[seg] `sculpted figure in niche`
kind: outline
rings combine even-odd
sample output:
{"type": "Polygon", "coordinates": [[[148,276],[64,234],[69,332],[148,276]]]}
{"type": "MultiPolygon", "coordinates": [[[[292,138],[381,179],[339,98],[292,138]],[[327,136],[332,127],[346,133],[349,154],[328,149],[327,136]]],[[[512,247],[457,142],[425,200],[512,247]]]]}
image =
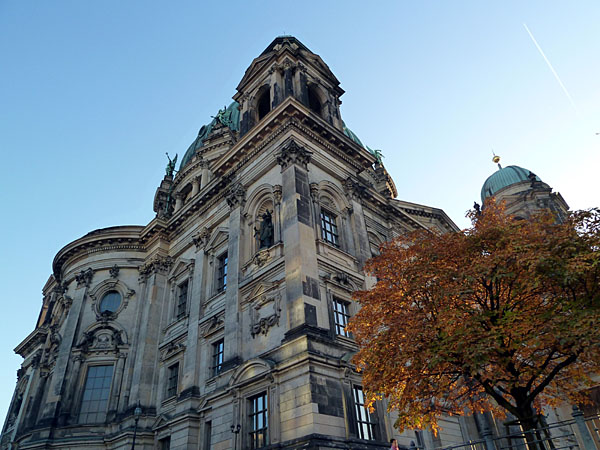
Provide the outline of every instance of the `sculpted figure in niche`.
{"type": "Polygon", "coordinates": [[[274,237],[274,229],[272,219],[272,214],[269,210],[265,210],[267,211],[262,215],[262,220],[260,224],[260,229],[255,229],[255,236],[259,242],[259,249],[268,248],[273,245],[274,237]]]}

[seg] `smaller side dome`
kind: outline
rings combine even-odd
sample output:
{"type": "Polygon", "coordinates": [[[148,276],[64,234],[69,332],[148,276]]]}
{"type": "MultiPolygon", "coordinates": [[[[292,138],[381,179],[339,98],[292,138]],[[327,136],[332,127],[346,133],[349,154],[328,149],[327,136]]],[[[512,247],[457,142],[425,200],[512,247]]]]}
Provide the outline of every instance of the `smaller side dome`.
{"type": "Polygon", "coordinates": [[[535,176],[535,180],[540,182],[542,181],[537,175],[533,175],[531,171],[518,166],[511,165],[500,169],[487,178],[482,187],[481,192],[481,199],[483,203],[486,198],[493,196],[499,191],[504,188],[524,181],[531,181],[530,175],[535,176]]]}

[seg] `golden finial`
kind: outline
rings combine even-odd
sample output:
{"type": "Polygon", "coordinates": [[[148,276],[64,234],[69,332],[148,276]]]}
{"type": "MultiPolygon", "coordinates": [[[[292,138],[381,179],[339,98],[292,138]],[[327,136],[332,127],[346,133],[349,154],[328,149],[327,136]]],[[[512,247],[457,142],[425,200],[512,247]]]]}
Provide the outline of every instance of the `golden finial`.
{"type": "Polygon", "coordinates": [[[500,156],[496,155],[492,148],[492,150],[493,156],[492,161],[497,164],[499,169],[502,169],[502,167],[499,163],[500,160],[500,156]]]}

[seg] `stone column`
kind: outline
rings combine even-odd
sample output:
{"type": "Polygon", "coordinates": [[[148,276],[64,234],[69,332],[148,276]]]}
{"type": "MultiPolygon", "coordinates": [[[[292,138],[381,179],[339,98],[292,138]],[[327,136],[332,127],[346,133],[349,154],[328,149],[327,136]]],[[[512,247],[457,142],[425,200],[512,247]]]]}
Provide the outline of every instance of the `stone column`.
{"type": "Polygon", "coordinates": [[[193,197],[198,194],[199,190],[200,190],[201,176],[197,176],[192,179],[192,186],[191,197],[193,197]]]}
{"type": "Polygon", "coordinates": [[[282,69],[279,65],[275,64],[269,69],[270,79],[270,85],[271,105],[271,109],[274,109],[277,105],[281,103],[283,99],[283,92],[282,79],[280,71],[282,69]]]}
{"type": "Polygon", "coordinates": [[[201,171],[200,182],[200,190],[201,190],[209,183],[210,174],[207,160],[202,159],[200,162],[201,171]]]}
{"type": "Polygon", "coordinates": [[[308,165],[312,153],[299,145],[291,139],[276,156],[282,170],[282,239],[285,244],[285,270],[288,323],[288,333],[293,333],[293,330],[304,325],[317,326],[317,309],[315,305],[320,299],[317,262],[313,223],[308,177],[308,165]]]}
{"type": "Polygon", "coordinates": [[[281,228],[282,217],[281,216],[281,209],[282,189],[282,185],[273,185],[274,207],[275,226],[274,231],[274,243],[278,243],[282,241],[281,228]]]}
{"type": "Polygon", "coordinates": [[[193,236],[193,240],[196,250],[194,267],[191,277],[191,287],[188,291],[190,295],[188,296],[189,309],[188,332],[184,357],[181,382],[181,396],[198,396],[200,391],[198,386],[201,356],[200,358],[201,347],[199,344],[199,320],[202,314],[201,306],[204,298],[203,292],[204,276],[204,266],[206,261],[206,257],[204,251],[209,235],[208,229],[204,228],[198,234],[193,236]]]}
{"type": "Polygon", "coordinates": [[[77,286],[74,295],[73,301],[68,313],[63,330],[63,335],[60,341],[59,351],[50,383],[40,422],[51,424],[57,413],[57,409],[61,403],[65,381],[65,376],[69,362],[72,348],[75,344],[75,340],[80,321],[81,313],[86,296],[93,277],[93,270],[90,268],[79,273],[76,277],[77,286]]]}
{"type": "Polygon", "coordinates": [[[359,262],[359,267],[362,268],[367,259],[371,258],[371,252],[361,200],[364,194],[366,188],[357,181],[350,178],[348,178],[345,182],[344,186],[348,200],[352,209],[352,214],[351,214],[354,230],[356,253],[357,258],[359,262]]]}
{"type": "Polygon", "coordinates": [[[139,297],[142,308],[137,341],[137,352],[135,356],[128,409],[136,406],[139,401],[143,409],[147,408],[152,405],[155,393],[154,377],[158,366],[158,343],[160,335],[161,315],[167,281],[166,276],[172,262],[171,258],[158,255],[139,268],[140,274],[148,278],[145,298],[139,297]]]}
{"type": "Polygon", "coordinates": [[[179,192],[175,194],[175,196],[176,200],[174,212],[176,212],[180,210],[183,205],[183,202],[184,194],[180,192],[179,192]]]}
{"type": "Polygon", "coordinates": [[[235,182],[230,188],[226,198],[230,208],[229,223],[227,275],[224,334],[224,357],[223,370],[227,370],[238,365],[241,360],[241,336],[239,310],[239,290],[238,286],[239,282],[240,264],[240,240],[242,229],[242,209],[245,202],[245,189],[241,183],[235,182]]]}

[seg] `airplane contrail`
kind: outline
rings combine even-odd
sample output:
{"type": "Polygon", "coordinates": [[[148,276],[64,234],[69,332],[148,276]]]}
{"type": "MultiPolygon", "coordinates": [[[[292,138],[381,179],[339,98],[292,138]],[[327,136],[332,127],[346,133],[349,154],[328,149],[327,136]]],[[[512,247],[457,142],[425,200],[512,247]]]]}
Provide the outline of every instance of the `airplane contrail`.
{"type": "Polygon", "coordinates": [[[529,29],[524,22],[523,25],[536,47],[550,69],[559,84],[572,105],[575,110],[578,115],[579,113],[578,109],[576,106],[570,94],[557,73],[548,59],[542,49],[529,29]]]}

